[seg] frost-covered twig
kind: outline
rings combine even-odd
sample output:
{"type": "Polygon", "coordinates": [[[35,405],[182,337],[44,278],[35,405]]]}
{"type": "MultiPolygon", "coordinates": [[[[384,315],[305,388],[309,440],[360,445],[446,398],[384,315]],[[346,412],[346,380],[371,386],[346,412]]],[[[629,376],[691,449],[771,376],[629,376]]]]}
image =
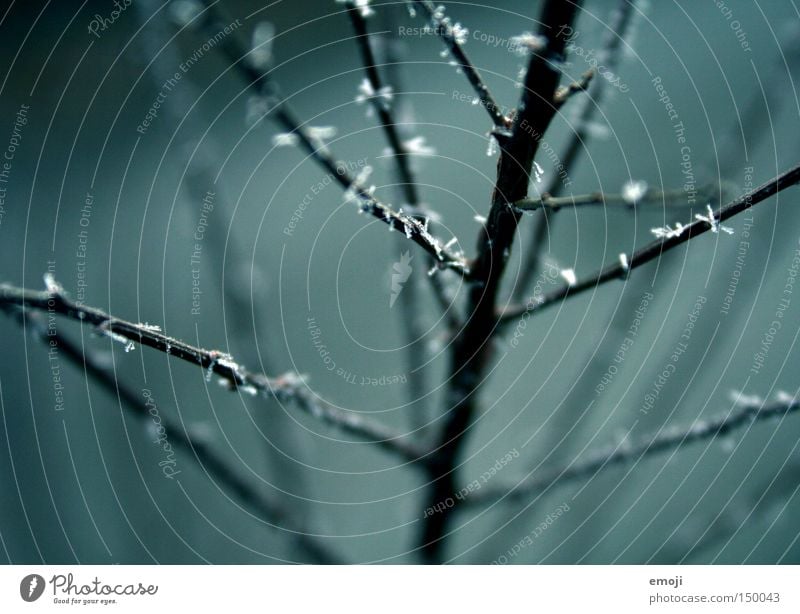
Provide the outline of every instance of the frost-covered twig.
{"type": "Polygon", "coordinates": [[[558,302],[567,297],[575,296],[599,285],[617,279],[624,278],[633,270],[659,257],[665,252],[678,246],[701,234],[714,229],[718,224],[763,201],[784,189],[800,183],[800,164],[785,172],[752,191],[748,192],[716,211],[711,210],[713,221],[703,217],[680,227],[680,231],[674,229],[669,235],[658,239],[629,255],[621,254],[620,262],[609,266],[589,277],[558,289],[523,305],[513,305],[506,308],[500,315],[500,322],[508,322],[527,313],[537,312],[558,302]]]}
{"type": "Polygon", "coordinates": [[[162,333],[158,327],[147,324],[137,324],[117,318],[95,308],[75,303],[66,296],[62,288],[51,278],[47,278],[47,291],[37,291],[6,285],[0,285],[0,308],[13,306],[61,315],[95,327],[98,332],[125,344],[126,351],[134,348],[136,342],[203,368],[207,377],[217,376],[229,389],[295,403],[303,411],[350,434],[355,435],[398,455],[408,462],[425,462],[426,450],[406,440],[403,435],[351,412],[341,410],[316,397],[307,387],[300,376],[291,373],[274,378],[258,373],[249,372],[226,353],[196,347],[162,333]]]}
{"type": "Polygon", "coordinates": [[[361,9],[356,6],[355,0],[348,0],[348,13],[356,35],[356,42],[360,52],[366,75],[366,88],[370,93],[368,100],[377,116],[390,147],[400,180],[406,202],[411,205],[417,205],[419,201],[416,184],[410,166],[411,162],[408,148],[401,138],[391,108],[390,98],[392,90],[391,86],[385,85],[380,75],[372,48],[365,18],[361,9]]]}
{"type": "MultiPolygon", "coordinates": [[[[296,143],[332,177],[343,189],[347,198],[356,201],[360,212],[366,213],[387,224],[391,229],[404,233],[407,238],[417,244],[434,258],[440,267],[451,269],[467,276],[470,272],[465,258],[446,250],[441,242],[429,232],[427,223],[393,208],[377,199],[373,193],[374,187],[365,185],[362,180],[350,173],[347,164],[337,159],[311,127],[299,119],[282,98],[277,86],[271,78],[270,61],[261,59],[257,49],[245,50],[237,42],[235,36],[227,36],[218,45],[248,84],[259,87],[258,114],[256,121],[266,117],[283,128],[286,134],[287,142],[296,143]]],[[[203,24],[214,30],[212,12],[203,24]]],[[[209,8],[217,9],[216,4],[209,8]]]]}
{"type": "MultiPolygon", "coordinates": [[[[589,206],[593,205],[620,206],[631,208],[644,203],[661,204],[668,207],[692,208],[692,205],[687,204],[687,193],[684,189],[666,190],[650,190],[646,186],[640,187],[642,182],[633,182],[626,185],[621,193],[612,194],[597,192],[586,194],[567,196],[553,196],[547,193],[537,198],[527,198],[512,205],[518,209],[524,211],[534,211],[538,209],[545,208],[555,211],[565,207],[589,206]]],[[[697,195],[698,200],[703,201],[717,200],[721,189],[717,186],[709,185],[698,188],[697,195]]]]}
{"type": "MultiPolygon", "coordinates": [[[[536,49],[532,50],[520,101],[511,128],[494,130],[501,149],[489,213],[479,237],[477,255],[472,267],[466,323],[451,344],[452,357],[448,396],[448,409],[432,469],[429,508],[455,494],[455,474],[459,456],[478,409],[478,391],[492,358],[492,338],[497,328],[496,304],[499,290],[521,213],[509,205],[526,198],[535,156],[541,140],[556,112],[553,101],[561,76],[559,65],[564,59],[566,38],[558,33],[575,19],[579,3],[563,0],[547,0],[542,9],[536,49]]],[[[443,537],[446,533],[451,514],[445,513],[430,515],[425,521],[422,539],[422,553],[428,562],[440,561],[443,537]]]]}
{"type": "Polygon", "coordinates": [[[795,397],[783,398],[769,404],[762,402],[739,402],[729,413],[707,421],[697,420],[687,428],[672,428],[661,434],[633,445],[620,444],[608,450],[588,454],[586,460],[573,462],[565,467],[543,470],[527,480],[514,484],[501,484],[488,486],[463,499],[462,505],[482,505],[499,501],[516,501],[529,498],[554,486],[590,478],[602,470],[649,456],[677,449],[689,444],[722,436],[753,421],[763,421],[784,416],[800,409],[800,399],[795,397]]]}
{"type": "MultiPolygon", "coordinates": [[[[180,448],[195,458],[201,469],[207,473],[221,490],[230,492],[246,507],[258,514],[259,519],[289,534],[315,564],[342,564],[340,557],[330,551],[314,537],[308,534],[308,529],[301,526],[274,501],[245,479],[223,457],[204,442],[191,437],[187,431],[167,416],[160,415],[160,424],[168,441],[176,448],[180,448]]],[[[117,397],[124,409],[141,418],[150,418],[149,409],[143,396],[134,392],[118,379],[114,371],[91,351],[80,347],[53,329],[47,326],[40,314],[14,308],[16,315],[24,327],[30,327],[46,346],[57,348],[59,354],[95,381],[110,394],[117,397]]]]}
{"type": "Polygon", "coordinates": [[[450,18],[444,15],[444,7],[436,5],[429,0],[407,0],[410,6],[415,7],[421,11],[430,22],[434,30],[441,38],[452,56],[456,66],[461,69],[469,81],[477,95],[481,105],[488,113],[495,127],[500,128],[507,128],[510,124],[510,119],[505,117],[485,83],[464,50],[467,34],[467,29],[457,23],[453,24],[450,18]]]}
{"type": "MultiPolygon", "coordinates": [[[[587,95],[580,99],[581,106],[576,115],[578,119],[574,123],[572,135],[560,160],[562,167],[570,173],[574,173],[574,165],[580,153],[585,147],[591,124],[609,87],[604,78],[596,78],[588,87],[587,95]]],[[[531,229],[530,239],[513,295],[514,300],[522,300],[531,282],[539,271],[542,256],[545,250],[551,219],[548,211],[543,211],[531,229]]],[[[605,59],[604,65],[609,73],[613,74],[617,70],[622,46],[632,17],[635,0],[618,0],[618,5],[612,14],[602,45],[602,51],[599,55],[605,59]]],[[[553,174],[544,192],[556,197],[561,194],[564,186],[560,174],[553,174]]]]}

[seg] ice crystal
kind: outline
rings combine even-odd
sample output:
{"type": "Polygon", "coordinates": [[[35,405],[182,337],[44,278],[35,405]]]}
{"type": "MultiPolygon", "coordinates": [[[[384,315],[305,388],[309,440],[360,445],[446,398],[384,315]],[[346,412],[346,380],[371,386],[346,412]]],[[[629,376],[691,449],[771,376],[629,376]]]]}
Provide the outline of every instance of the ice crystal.
{"type": "Polygon", "coordinates": [[[535,161],[533,162],[534,166],[534,176],[537,183],[541,183],[544,173],[544,172],[541,166],[535,161]]]}
{"type": "Polygon", "coordinates": [[[296,146],[299,140],[297,134],[293,133],[278,133],[272,137],[272,142],[275,147],[296,146]]]}
{"type": "Polygon", "coordinates": [[[469,32],[468,28],[464,27],[459,23],[455,23],[451,28],[450,32],[454,39],[457,44],[462,45],[466,44],[468,40],[469,32]]]}
{"type": "Polygon", "coordinates": [[[497,152],[497,147],[498,143],[494,135],[490,135],[486,152],[486,156],[494,156],[497,152]]]}
{"type": "Polygon", "coordinates": [[[622,192],[622,197],[625,202],[631,205],[636,205],[645,195],[648,189],[648,185],[645,181],[639,180],[629,180],[623,185],[622,192]]]}
{"type": "Polygon", "coordinates": [[[695,218],[699,221],[706,222],[710,227],[713,233],[717,234],[721,231],[730,235],[734,234],[734,229],[724,226],[722,226],[716,218],[713,210],[710,204],[706,204],[707,215],[705,217],[701,214],[695,214],[695,218]]]}
{"type": "Polygon", "coordinates": [[[651,229],[651,233],[657,238],[662,238],[662,239],[678,237],[682,234],[685,229],[685,226],[679,222],[675,222],[674,227],[666,226],[651,229]]]}
{"type": "Polygon", "coordinates": [[[252,127],[263,119],[271,110],[271,106],[268,98],[261,96],[252,96],[247,100],[246,121],[247,125],[252,127]]]}
{"type": "Polygon", "coordinates": [[[417,136],[404,142],[404,146],[409,154],[424,156],[432,156],[436,154],[436,150],[425,143],[425,137],[421,136],[417,136]]]}
{"type": "Polygon", "coordinates": [[[272,45],[275,33],[275,28],[270,22],[262,21],[255,28],[253,32],[251,41],[252,49],[249,58],[251,65],[257,69],[264,70],[268,68],[272,60],[272,45]]]}
{"type": "Polygon", "coordinates": [[[533,34],[526,31],[519,35],[511,37],[510,41],[511,41],[513,51],[519,55],[524,56],[531,52],[538,52],[545,48],[547,42],[545,37],[533,34]]]}
{"type": "Polygon", "coordinates": [[[370,4],[370,0],[337,0],[338,3],[345,4],[349,7],[353,8],[358,9],[362,17],[366,18],[372,16],[374,13],[373,9],[369,6],[370,4]]]}

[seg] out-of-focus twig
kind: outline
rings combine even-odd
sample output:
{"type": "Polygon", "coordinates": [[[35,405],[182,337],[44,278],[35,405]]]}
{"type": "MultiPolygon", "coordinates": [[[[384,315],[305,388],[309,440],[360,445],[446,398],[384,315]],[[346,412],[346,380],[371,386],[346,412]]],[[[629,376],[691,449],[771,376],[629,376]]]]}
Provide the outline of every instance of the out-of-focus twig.
{"type": "Polygon", "coordinates": [[[527,480],[514,484],[490,485],[463,498],[462,505],[485,505],[501,500],[515,501],[529,498],[554,486],[589,478],[608,468],[638,460],[644,457],[673,450],[695,442],[722,436],[753,421],[763,421],[793,413],[800,409],[800,399],[796,397],[777,401],[770,404],[742,402],[727,414],[707,421],[697,420],[687,428],[671,428],[665,433],[632,445],[621,444],[609,450],[589,454],[585,460],[574,462],[566,466],[542,471],[527,480]]]}
{"type": "MultiPolygon", "coordinates": [[[[160,416],[162,426],[169,442],[176,448],[180,448],[195,458],[201,468],[215,480],[215,485],[222,490],[231,492],[246,507],[258,514],[259,519],[285,531],[309,557],[312,562],[320,564],[341,564],[343,561],[315,538],[309,534],[306,528],[300,526],[273,501],[242,477],[223,457],[204,442],[194,439],[168,416],[160,416]]],[[[6,310],[12,310],[25,328],[30,327],[46,346],[58,349],[59,356],[63,356],[112,395],[117,397],[125,410],[145,419],[149,417],[149,410],[143,396],[135,393],[117,378],[115,373],[90,351],[80,347],[46,324],[40,314],[6,306],[6,310]]]]}
{"type": "Polygon", "coordinates": [[[575,296],[604,283],[617,279],[624,278],[633,270],[659,257],[665,252],[678,246],[708,231],[717,229],[720,223],[761,202],[781,191],[800,182],[800,164],[781,174],[757,188],[743,195],[724,206],[712,212],[713,219],[697,219],[677,229],[671,230],[669,235],[656,240],[623,258],[618,263],[609,266],[589,277],[558,289],[526,304],[508,306],[500,315],[501,322],[507,322],[523,315],[540,311],[568,297],[575,296]]]}

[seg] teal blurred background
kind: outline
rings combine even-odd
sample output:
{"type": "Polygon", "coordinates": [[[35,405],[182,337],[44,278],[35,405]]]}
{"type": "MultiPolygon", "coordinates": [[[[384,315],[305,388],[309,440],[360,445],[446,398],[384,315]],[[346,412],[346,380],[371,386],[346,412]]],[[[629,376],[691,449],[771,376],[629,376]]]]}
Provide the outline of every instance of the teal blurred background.
{"type": "MultiPolygon", "coordinates": [[[[40,289],[49,270],[72,296],[126,319],[160,325],[170,336],[228,352],[253,370],[302,373],[320,397],[424,440],[437,432],[443,412],[448,340],[426,282],[423,254],[345,201],[337,184],[317,187],[326,175],[298,149],[273,145],[274,124],[246,121],[252,93],[217,49],[206,52],[169,91],[148,129],[137,131],[170,76],[209,38],[202,30],[177,26],[174,17],[189,5],[135,0],[96,36],[88,30],[96,16],[110,17],[113,2],[84,2],[14,2],[2,11],[0,148],[7,148],[21,105],[30,106],[17,138],[0,224],[1,281],[40,289]],[[426,333],[416,344],[427,358],[412,376],[424,378],[424,397],[410,402],[402,322],[414,317],[426,333]],[[390,303],[392,268],[409,249],[417,300],[413,315],[390,303]],[[306,199],[295,228],[287,226],[306,199]]],[[[497,339],[497,368],[481,392],[483,412],[472,430],[460,476],[465,485],[512,451],[519,454],[501,472],[511,482],[602,450],[732,411],[731,390],[768,399],[798,390],[800,298],[794,296],[757,372],[750,370],[778,306],[800,237],[797,189],[790,189],[727,223],[735,234],[705,234],[618,282],[607,284],[531,319],[518,346],[497,339]],[[641,410],[681,337],[699,296],[704,300],[685,353],[649,410],[641,410]],[[651,293],[637,336],[618,363],[615,358],[646,293],[651,293]],[[600,393],[598,386],[613,364],[618,370],[600,393]]],[[[164,478],[152,426],[63,360],[64,410],[55,411],[52,366],[45,346],[12,318],[1,318],[0,559],[15,563],[269,563],[308,560],[291,535],[249,512],[189,454],[177,453],[178,480],[164,478]]],[[[722,184],[731,197],[776,175],[799,160],[800,16],[791,2],[669,2],[638,3],[618,71],[627,92],[610,86],[579,161],[569,172],[572,193],[619,192],[627,180],[645,180],[653,189],[681,189],[686,148],[697,185],[722,184]],[[682,145],[652,80],[659,78],[686,129],[682,145]]],[[[456,563],[489,563],[508,553],[561,505],[569,508],[510,563],[800,563],[800,421],[792,415],[606,471],[591,480],[557,486],[527,505],[503,504],[457,514],[446,557],[456,563]]],[[[236,471],[284,507],[292,518],[348,562],[414,563],[426,492],[423,475],[369,444],[343,435],[291,405],[229,392],[192,367],[141,347],[132,351],[73,322],[59,321],[59,331],[111,364],[122,387],[151,391],[160,411],[228,459],[236,471]]],[[[408,36],[408,29],[424,25],[399,3],[376,4],[368,26],[387,35],[377,51],[398,53],[396,106],[410,136],[422,136],[435,154],[413,158],[423,200],[440,214],[439,234],[472,255],[492,189],[496,156],[487,156],[489,118],[461,95],[471,93],[432,35],[408,36]]],[[[222,0],[243,41],[262,20],[274,24],[275,78],[299,115],[313,125],[338,129],[328,143],[340,160],[372,167],[377,196],[401,207],[381,130],[355,99],[364,74],[343,5],[327,0],[264,3],[222,0]]],[[[647,204],[633,210],[609,207],[564,210],[550,220],[547,263],[583,277],[653,239],[650,229],[702,213],[647,204]]],[[[500,103],[514,107],[522,57],[481,40],[481,33],[505,39],[534,29],[541,2],[504,1],[495,5],[447,2],[447,12],[471,30],[466,48],[500,103]]],[[[585,0],[573,44],[597,51],[616,0],[585,0]]],[[[558,152],[576,128],[575,99],[564,107],[544,139],[558,152]]],[[[524,218],[510,263],[508,291],[528,248],[533,219],[524,218]]],[[[590,66],[574,53],[563,70],[574,79],[590,66]]],[[[465,294],[453,276],[442,274],[460,307],[465,294]]],[[[538,155],[546,177],[554,173],[552,159],[538,155]]]]}

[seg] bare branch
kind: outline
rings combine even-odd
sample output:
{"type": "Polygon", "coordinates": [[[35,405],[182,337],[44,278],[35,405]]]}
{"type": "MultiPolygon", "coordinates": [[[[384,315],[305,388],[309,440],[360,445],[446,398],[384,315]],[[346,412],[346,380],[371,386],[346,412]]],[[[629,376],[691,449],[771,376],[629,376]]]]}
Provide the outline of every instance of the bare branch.
{"type": "Polygon", "coordinates": [[[383,93],[388,91],[381,78],[371,46],[365,18],[362,13],[361,9],[356,7],[354,0],[350,0],[348,14],[351,20],[356,36],[356,40],[362,59],[368,83],[373,94],[369,99],[391,148],[404,195],[407,203],[415,206],[419,204],[419,198],[415,181],[410,166],[410,153],[400,136],[388,101],[383,93]]]}
{"type": "Polygon", "coordinates": [[[441,38],[458,66],[463,72],[469,81],[478,97],[482,107],[486,109],[495,127],[500,128],[506,128],[511,124],[510,119],[504,116],[488,88],[465,52],[461,38],[467,31],[458,24],[453,24],[451,19],[445,16],[442,7],[436,6],[429,0],[409,0],[409,4],[413,4],[417,8],[427,17],[435,31],[441,38]]]}
{"type": "MultiPolygon", "coordinates": [[[[233,493],[242,504],[256,512],[262,520],[290,533],[292,538],[309,556],[312,561],[319,564],[342,564],[341,558],[330,551],[285,513],[278,504],[267,497],[229,465],[223,457],[201,441],[194,439],[182,428],[170,418],[162,415],[160,423],[169,442],[176,448],[180,448],[195,458],[202,469],[215,478],[215,485],[233,493]]],[[[13,308],[14,313],[25,328],[29,326],[46,346],[57,348],[60,354],[120,401],[120,406],[140,418],[149,418],[149,410],[143,396],[134,392],[119,381],[114,372],[92,353],[74,343],[59,333],[47,327],[41,315],[21,309],[13,308]]]]}
{"type": "Polygon", "coordinates": [[[546,470],[527,480],[511,485],[489,486],[464,497],[460,504],[467,506],[490,504],[499,500],[508,501],[519,501],[558,485],[590,478],[607,468],[639,460],[645,457],[677,449],[689,444],[722,436],[749,423],[783,417],[800,409],[800,399],[794,397],[781,399],[768,405],[741,401],[728,414],[706,421],[697,420],[687,428],[671,428],[665,433],[633,445],[620,444],[610,450],[589,454],[584,461],[574,462],[567,466],[546,470]]]}
{"type": "MultiPolygon", "coordinates": [[[[562,28],[573,23],[579,3],[566,0],[547,0],[543,8],[537,40],[542,45],[532,50],[520,103],[511,130],[494,130],[501,147],[496,180],[489,215],[479,238],[478,254],[473,264],[469,303],[469,315],[465,325],[452,344],[453,353],[448,401],[449,410],[440,439],[440,444],[432,464],[430,506],[447,499],[455,492],[455,470],[467,433],[477,411],[477,392],[491,359],[491,339],[497,328],[496,304],[498,292],[521,214],[510,205],[526,198],[535,155],[540,141],[556,112],[553,100],[561,76],[558,66],[564,58],[566,39],[558,34],[562,28]]],[[[450,516],[447,512],[429,516],[425,521],[421,551],[428,562],[440,560],[442,543],[450,516]]]]}
{"type": "MultiPolygon", "coordinates": [[[[277,86],[271,78],[269,66],[265,66],[253,59],[252,52],[239,47],[235,36],[227,36],[218,45],[246,81],[252,86],[259,86],[263,108],[263,115],[279,125],[289,134],[294,136],[304,151],[330,174],[333,178],[358,205],[361,212],[367,213],[387,224],[393,229],[401,232],[433,257],[440,267],[452,269],[468,277],[469,269],[463,256],[451,253],[439,240],[429,233],[427,223],[384,204],[374,196],[370,187],[365,185],[350,173],[346,164],[334,157],[325,144],[311,131],[306,123],[300,121],[281,96],[277,86]]],[[[214,29],[211,11],[219,10],[216,3],[208,9],[209,15],[204,24],[207,28],[214,29]]]]}
{"type": "MultiPolygon", "coordinates": [[[[561,158],[560,162],[569,172],[573,172],[574,164],[586,143],[590,124],[600,106],[609,86],[605,79],[594,79],[589,86],[587,95],[579,101],[583,104],[577,114],[575,129],[561,158]]],[[[541,258],[546,245],[550,219],[544,210],[537,220],[531,231],[531,238],[513,295],[514,299],[521,300],[532,280],[539,270],[541,258]]],[[[635,0],[618,0],[618,5],[611,17],[600,55],[607,60],[604,63],[608,71],[615,72],[619,63],[620,51],[632,17],[635,0]]],[[[559,175],[555,174],[551,178],[545,192],[557,197],[564,187],[559,175]]]]}
{"type": "Polygon", "coordinates": [[[665,237],[656,240],[627,257],[623,253],[619,263],[611,265],[591,276],[572,285],[564,286],[538,299],[531,299],[527,304],[510,306],[504,310],[500,316],[501,322],[507,322],[523,315],[540,311],[566,298],[575,296],[606,282],[626,277],[633,270],[659,257],[665,252],[678,246],[701,234],[716,228],[718,224],[763,201],[784,189],[800,183],[800,164],[713,212],[713,219],[696,219],[665,237]]]}
{"type": "MultiPolygon", "coordinates": [[[[623,193],[615,194],[607,194],[600,192],[595,192],[587,194],[557,197],[546,193],[538,198],[527,198],[512,204],[521,211],[534,211],[538,209],[545,208],[556,211],[564,207],[572,207],[596,205],[617,206],[632,208],[644,203],[660,204],[670,207],[690,208],[697,205],[687,205],[686,191],[682,189],[669,190],[665,191],[644,189],[640,195],[623,193]]],[[[697,199],[702,202],[716,200],[721,191],[720,186],[708,185],[697,188],[697,199]]]]}
{"type": "Polygon", "coordinates": [[[261,395],[281,401],[292,401],[305,412],[348,433],[364,439],[402,457],[406,462],[425,462],[426,451],[414,444],[405,440],[404,436],[354,413],[339,409],[323,401],[307,388],[301,377],[291,373],[273,379],[263,374],[249,372],[229,355],[220,351],[202,349],[163,334],[158,327],[145,324],[135,324],[112,316],[98,309],[78,304],[70,300],[52,279],[48,279],[48,291],[36,291],[0,284],[0,307],[14,306],[61,315],[95,327],[101,333],[126,344],[126,349],[132,349],[134,342],[152,348],[205,369],[206,376],[216,375],[232,390],[239,390],[252,395],[261,395]]]}

